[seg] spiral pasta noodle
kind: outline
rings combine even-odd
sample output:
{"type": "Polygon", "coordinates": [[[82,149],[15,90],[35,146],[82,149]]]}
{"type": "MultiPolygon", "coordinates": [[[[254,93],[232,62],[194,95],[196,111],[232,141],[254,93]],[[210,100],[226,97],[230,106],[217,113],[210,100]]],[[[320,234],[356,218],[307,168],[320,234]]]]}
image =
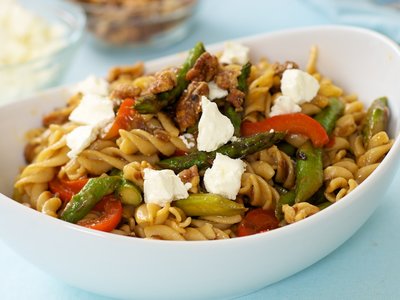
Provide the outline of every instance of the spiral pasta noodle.
{"type": "Polygon", "coordinates": [[[366,150],[363,154],[358,157],[357,163],[360,168],[356,175],[356,180],[360,183],[366,179],[376,168],[390,149],[392,146],[394,141],[388,137],[387,133],[382,131],[377,133],[373,136],[369,142],[366,150]]]}
{"type": "Polygon", "coordinates": [[[130,131],[122,130],[120,132],[121,137],[117,141],[118,146],[121,151],[126,154],[133,154],[140,153],[144,155],[150,156],[159,153],[168,156],[172,155],[177,149],[187,151],[188,149],[180,138],[176,137],[169,137],[169,140],[165,141],[158,138],[150,133],[140,129],[134,129],[130,131]]]}

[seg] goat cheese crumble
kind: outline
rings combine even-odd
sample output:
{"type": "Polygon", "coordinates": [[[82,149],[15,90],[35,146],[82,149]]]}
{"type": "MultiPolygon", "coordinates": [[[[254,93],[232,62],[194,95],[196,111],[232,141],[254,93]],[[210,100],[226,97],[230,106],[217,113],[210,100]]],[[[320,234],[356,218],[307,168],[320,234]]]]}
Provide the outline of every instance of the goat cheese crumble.
{"type": "Polygon", "coordinates": [[[249,60],[249,56],[250,50],[249,48],[239,43],[233,42],[226,42],[224,45],[224,50],[220,58],[219,59],[220,63],[233,64],[237,64],[242,65],[246,64],[249,60]]]}
{"type": "Polygon", "coordinates": [[[234,201],[239,191],[241,184],[241,177],[245,170],[246,164],[240,159],[233,159],[223,154],[217,153],[213,163],[212,167],[207,169],[204,175],[204,183],[207,191],[210,193],[218,194],[234,201]]]}
{"type": "Polygon", "coordinates": [[[67,140],[67,146],[71,149],[67,154],[71,159],[74,158],[93,142],[102,128],[106,127],[115,119],[114,104],[110,99],[99,94],[104,94],[106,90],[102,90],[105,86],[101,79],[91,78],[91,79],[83,81],[81,85],[81,90],[84,94],[79,104],[71,113],[68,120],[84,126],[77,127],[66,136],[67,140]]]}
{"type": "Polygon", "coordinates": [[[152,203],[157,204],[163,207],[167,204],[175,200],[184,199],[189,196],[187,190],[191,188],[191,184],[184,184],[181,180],[173,171],[168,169],[160,170],[156,170],[145,168],[144,171],[144,199],[145,203],[152,203]]]}
{"type": "Polygon", "coordinates": [[[286,69],[282,75],[281,84],[281,89],[282,95],[276,99],[274,104],[271,108],[270,116],[274,116],[284,114],[300,112],[302,108],[298,105],[309,102],[316,96],[320,87],[318,80],[308,73],[298,69],[286,69]]]}
{"type": "Polygon", "coordinates": [[[219,110],[216,103],[209,101],[206,96],[202,96],[201,104],[202,108],[202,114],[199,121],[198,128],[198,133],[197,142],[198,150],[210,152],[215,150],[219,147],[227,143],[232,137],[234,133],[234,127],[228,117],[224,116],[219,110]]]}

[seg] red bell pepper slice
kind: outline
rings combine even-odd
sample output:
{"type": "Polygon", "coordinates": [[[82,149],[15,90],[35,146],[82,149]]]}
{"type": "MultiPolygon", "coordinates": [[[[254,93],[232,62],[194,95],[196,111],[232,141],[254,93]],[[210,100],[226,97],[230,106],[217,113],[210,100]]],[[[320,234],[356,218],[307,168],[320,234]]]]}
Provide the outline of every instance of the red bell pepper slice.
{"type": "Polygon", "coordinates": [[[115,119],[112,125],[109,130],[104,137],[106,139],[111,139],[117,137],[119,133],[119,130],[122,129],[129,130],[132,123],[134,117],[137,113],[133,106],[135,102],[134,99],[128,98],[127,97],[122,103],[119,108],[115,119]]]}
{"type": "Polygon", "coordinates": [[[85,186],[89,179],[87,178],[83,178],[75,180],[62,180],[56,177],[49,182],[49,187],[50,191],[54,194],[57,194],[60,199],[65,203],[69,202],[74,195],[76,194],[85,186]]]}
{"type": "Polygon", "coordinates": [[[241,130],[241,134],[244,136],[249,136],[257,133],[264,132],[272,130],[285,132],[292,133],[302,134],[309,137],[315,147],[321,147],[329,142],[329,137],[324,129],[319,122],[308,116],[302,113],[295,113],[291,114],[286,114],[274,116],[258,122],[252,122],[246,121],[242,123],[241,130]]]}
{"type": "Polygon", "coordinates": [[[116,226],[120,223],[122,216],[123,208],[120,200],[113,195],[109,195],[102,198],[103,199],[92,209],[100,213],[99,217],[92,219],[83,219],[77,222],[77,224],[85,227],[101,231],[109,232],[116,228],[116,226]]]}
{"type": "Polygon", "coordinates": [[[274,211],[270,210],[265,210],[261,208],[257,208],[249,211],[242,220],[239,224],[237,230],[237,234],[239,237],[256,234],[278,228],[279,226],[279,222],[275,215],[274,211]]]}

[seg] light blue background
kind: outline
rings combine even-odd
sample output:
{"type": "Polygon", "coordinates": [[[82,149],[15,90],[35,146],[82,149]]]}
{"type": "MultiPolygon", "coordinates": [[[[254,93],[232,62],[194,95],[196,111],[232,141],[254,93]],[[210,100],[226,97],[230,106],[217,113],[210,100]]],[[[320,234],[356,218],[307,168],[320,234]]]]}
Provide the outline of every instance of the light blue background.
{"type": "MultiPolygon", "coordinates": [[[[400,173],[398,173],[393,185],[389,187],[380,207],[360,230],[348,241],[327,257],[303,271],[295,275],[247,296],[237,299],[400,299],[400,260],[399,256],[400,248],[400,189],[399,185],[400,173]]],[[[200,40],[208,44],[232,38],[280,29],[330,23],[335,21],[300,0],[259,1],[251,0],[242,1],[232,0],[207,1],[203,0],[200,5],[193,29],[186,39],[168,48],[148,50],[122,50],[100,49],[94,46],[90,39],[86,38],[63,83],[71,83],[84,79],[88,74],[105,75],[110,67],[116,65],[131,64],[138,60],[146,60],[188,49],[196,42],[200,40]]],[[[0,299],[6,300],[13,299],[60,299],[95,300],[104,298],[69,286],[45,273],[21,258],[0,241],[0,299]]],[[[66,257],[60,260],[74,259],[66,257]]]]}

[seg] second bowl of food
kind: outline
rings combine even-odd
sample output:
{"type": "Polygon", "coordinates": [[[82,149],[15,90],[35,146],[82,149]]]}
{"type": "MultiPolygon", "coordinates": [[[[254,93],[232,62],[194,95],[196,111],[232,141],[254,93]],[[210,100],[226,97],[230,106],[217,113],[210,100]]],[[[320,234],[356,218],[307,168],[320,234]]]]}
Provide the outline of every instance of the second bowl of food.
{"type": "Polygon", "coordinates": [[[133,0],[103,1],[105,0],[74,0],[74,2],[81,5],[87,14],[88,22],[88,29],[101,45],[114,46],[145,47],[147,46],[160,47],[168,45],[181,39],[187,35],[192,23],[192,18],[197,6],[197,0],[133,0]]]}
{"type": "Polygon", "coordinates": [[[399,161],[399,91],[396,80],[400,64],[400,52],[397,45],[378,33],[358,28],[328,26],[270,33],[213,46],[196,45],[186,56],[176,55],[142,64],[111,70],[107,79],[91,77],[72,87],[55,89],[43,95],[0,108],[1,155],[0,174],[0,237],[17,252],[42,269],[74,286],[107,296],[125,298],[221,299],[245,294],[294,274],[324,257],[346,241],[373,213],[392,179],[399,161]]]}

